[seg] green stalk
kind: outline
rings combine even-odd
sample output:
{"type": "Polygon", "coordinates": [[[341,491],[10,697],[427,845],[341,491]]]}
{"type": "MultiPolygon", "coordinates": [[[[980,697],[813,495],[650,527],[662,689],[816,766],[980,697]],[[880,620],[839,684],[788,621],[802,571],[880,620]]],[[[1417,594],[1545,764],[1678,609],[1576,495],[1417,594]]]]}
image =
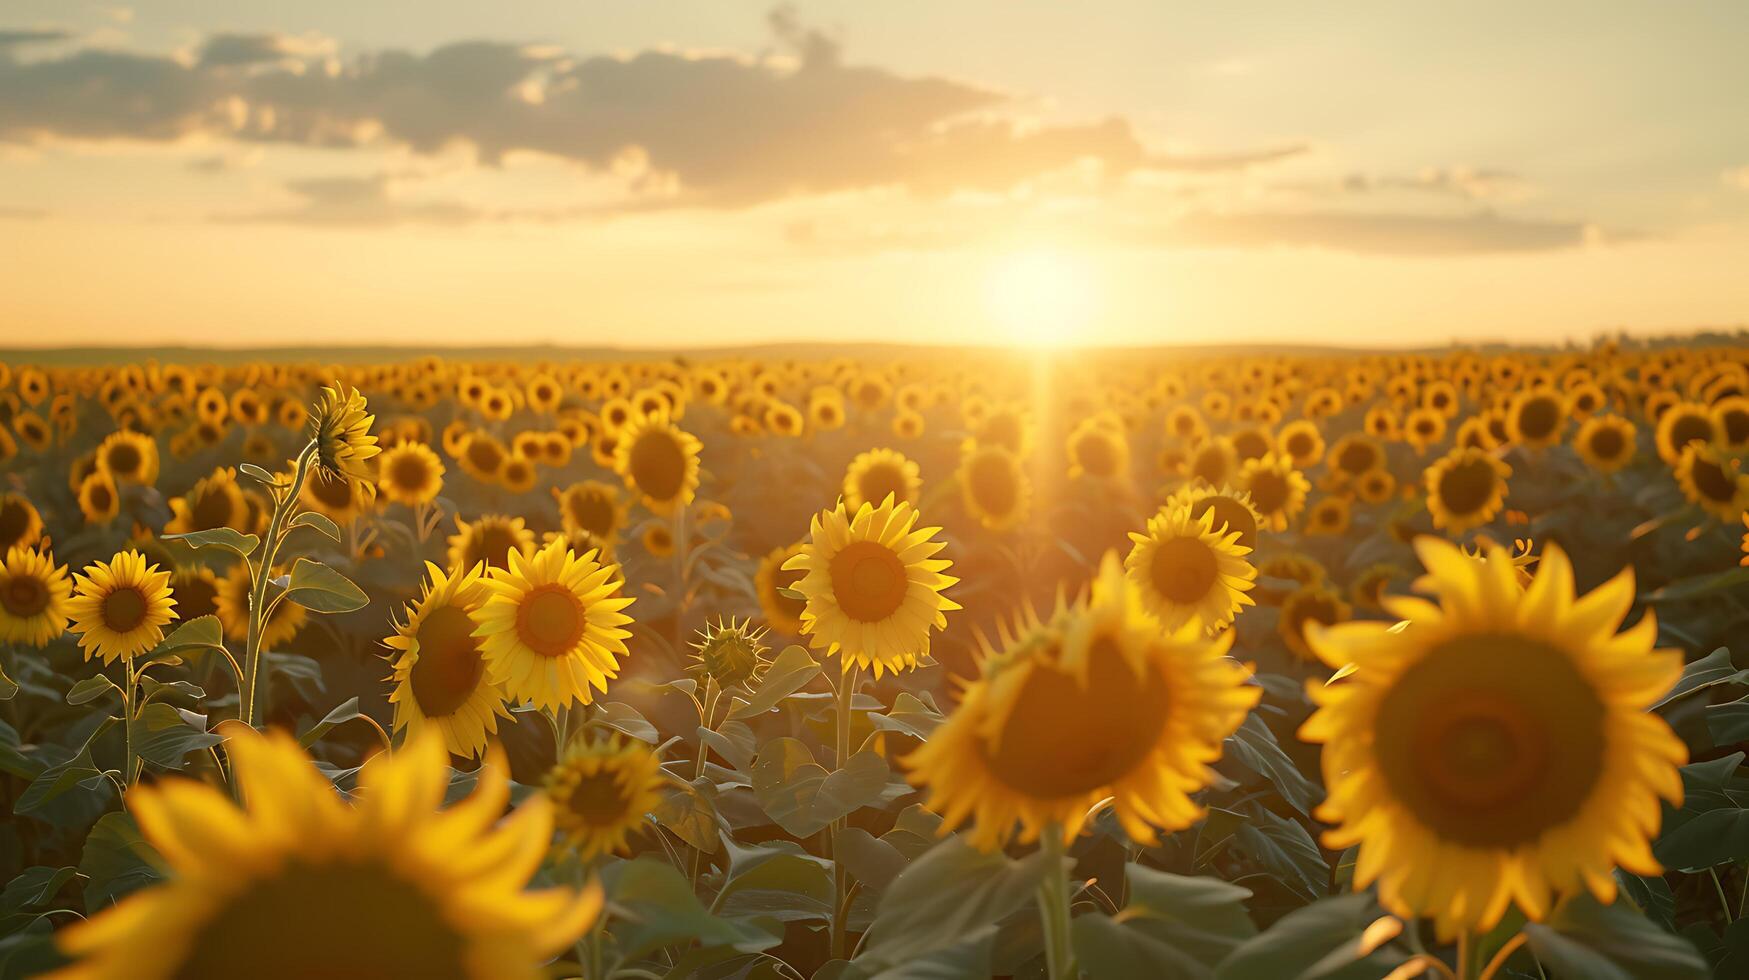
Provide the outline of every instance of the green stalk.
{"type": "Polygon", "coordinates": [[[1077,975],[1071,934],[1070,891],[1062,828],[1054,825],[1047,828],[1041,839],[1041,847],[1051,865],[1038,890],[1038,899],[1044,932],[1048,978],[1052,980],[1070,980],[1077,975]]]}
{"type": "Polygon", "coordinates": [[[285,524],[296,508],[298,496],[309,472],[309,466],[317,450],[317,443],[313,438],[298,455],[293,482],[283,495],[277,497],[259,562],[254,565],[244,668],[244,684],[240,700],[241,717],[252,727],[261,728],[261,717],[265,709],[264,698],[258,699],[262,622],[265,612],[267,587],[278,551],[285,532],[285,524]]]}
{"type": "MultiPolygon", "coordinates": [[[[843,818],[833,821],[827,832],[826,849],[832,859],[833,901],[833,914],[830,927],[830,958],[843,959],[845,955],[849,881],[842,864],[833,853],[835,837],[845,824],[843,818]]],[[[835,699],[835,769],[844,770],[850,757],[851,708],[857,679],[857,669],[847,664],[847,669],[842,671],[835,699]]]]}
{"type": "Polygon", "coordinates": [[[137,781],[138,759],[135,749],[134,740],[135,707],[134,696],[137,683],[137,676],[132,657],[126,657],[124,661],[124,675],[126,686],[123,690],[124,712],[124,757],[123,782],[130,787],[137,781]]]}

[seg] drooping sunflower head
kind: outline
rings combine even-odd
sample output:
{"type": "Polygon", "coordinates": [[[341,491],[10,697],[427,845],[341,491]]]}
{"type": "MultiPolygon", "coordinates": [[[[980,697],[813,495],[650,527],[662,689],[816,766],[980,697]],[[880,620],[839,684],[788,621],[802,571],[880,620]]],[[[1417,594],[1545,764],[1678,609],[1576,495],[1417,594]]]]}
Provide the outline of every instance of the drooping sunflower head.
{"type": "Polygon", "coordinates": [[[507,767],[501,756],[488,758],[471,795],[442,810],[449,773],[440,739],[431,734],[371,759],[360,774],[357,806],[347,805],[288,734],[259,733],[233,722],[223,733],[245,805],[240,808],[222,789],[179,778],[131,788],[127,800],[143,836],[169,865],[167,879],[56,935],[62,951],[78,960],[65,976],[144,980],[194,976],[246,976],[270,980],[317,977],[383,976],[539,978],[545,962],[575,941],[600,914],[601,889],[524,891],[548,850],[554,818],[550,802],[537,796],[500,821],[510,794],[507,767]]]}
{"type": "Polygon", "coordinates": [[[1131,532],[1130,538],[1134,543],[1123,565],[1144,607],[1159,619],[1165,630],[1175,631],[1193,622],[1210,634],[1226,627],[1244,606],[1254,602],[1246,593],[1253,587],[1256,571],[1244,557],[1252,550],[1238,544],[1238,532],[1213,529],[1214,511],[1206,509],[1200,517],[1192,517],[1188,507],[1166,507],[1149,520],[1144,533],[1131,532]]]}
{"type": "Polygon", "coordinates": [[[803,552],[806,546],[803,541],[774,549],[761,559],[755,573],[755,595],[767,624],[773,630],[794,636],[802,633],[802,615],[806,607],[804,600],[785,595],[785,591],[793,591],[807,572],[801,568],[787,568],[786,563],[803,552]]]}
{"type": "Polygon", "coordinates": [[[351,482],[363,481],[373,487],[375,478],[370,460],[380,453],[376,436],[369,432],[375,417],[368,413],[366,400],[362,394],[344,382],[336,381],[333,385],[323,387],[311,411],[309,427],[310,436],[316,447],[315,463],[320,470],[351,482]]]}
{"type": "Polygon", "coordinates": [[[442,490],[445,468],[436,453],[421,441],[402,441],[383,453],[378,466],[378,488],[387,500],[409,506],[417,506],[431,503],[442,490]]]}
{"type": "Polygon", "coordinates": [[[1618,634],[1635,596],[1630,569],[1583,597],[1575,594],[1572,566],[1558,547],[1549,546],[1528,589],[1519,587],[1519,571],[1508,552],[1491,546],[1481,562],[1437,538],[1416,539],[1434,599],[1387,597],[1386,610],[1407,626],[1357,622],[1310,631],[1310,645],[1324,664],[1356,667],[1340,684],[1307,684],[1318,709],[1301,730],[1302,739],[1324,745],[1322,760],[1329,795],[1317,815],[1334,826],[1323,843],[1335,848],[1359,845],[1355,887],[1377,883],[1381,904],[1398,915],[1434,917],[1441,937],[1490,929],[1514,902],[1532,921],[1544,918],[1556,897],[1587,888],[1605,903],[1615,898],[1615,866],[1646,876],[1661,873],[1648,845],[1660,822],[1659,798],[1679,803],[1686,748],[1660,717],[1645,710],[1675,683],[1683,668],[1680,652],[1654,649],[1658,628],[1651,612],[1618,634]]]}
{"type": "Polygon", "coordinates": [[[905,761],[913,784],[927,788],[927,806],[944,817],[944,832],[972,820],[969,841],[986,850],[1000,847],[1018,831],[1021,841],[1032,841],[1054,825],[1068,838],[1077,834],[1101,799],[1109,797],[1115,815],[1132,839],[1145,844],[1157,841],[1157,833],[1189,827],[1203,812],[1188,796],[1213,778],[1208,766],[1260,696],[1243,667],[1226,656],[1232,634],[1208,640],[1194,627],[1167,634],[1143,608],[1141,598],[1114,555],[1108,555],[1090,595],[1044,620],[1026,613],[1004,637],[1004,649],[987,661],[985,675],[971,684],[951,717],[905,761]]]}
{"type": "Polygon", "coordinates": [[[659,805],[665,780],[658,757],[644,743],[615,736],[592,741],[575,740],[544,778],[545,795],[552,803],[554,822],[563,846],[573,849],[584,861],[626,849],[629,835],[643,827],[647,815],[659,805]]]}
{"type": "Polygon", "coordinates": [[[912,505],[888,499],[878,507],[866,503],[851,514],[843,502],[813,517],[810,539],[801,552],[785,561],[784,568],[805,573],[794,587],[806,596],[800,627],[814,648],[842,655],[844,669],[872,667],[878,679],[883,670],[898,671],[916,666],[929,649],[931,631],[946,628],[946,612],[960,607],[942,593],[959,580],[944,573],[952,562],[934,557],[945,545],[935,538],[939,527],[914,528],[919,515],[912,505]]]}
{"type": "Polygon", "coordinates": [[[1504,503],[1511,468],[1495,454],[1474,448],[1458,448],[1429,466],[1424,474],[1427,507],[1435,527],[1454,535],[1489,522],[1498,514],[1504,503]]]}
{"type": "Polygon", "coordinates": [[[138,551],[117,553],[109,562],[96,562],[75,577],[74,595],[66,605],[71,631],[79,635],[79,642],[87,660],[97,654],[107,665],[118,658],[129,659],[156,646],[163,639],[163,627],[178,616],[169,584],[170,574],[147,562],[138,551]]]}
{"type": "Polygon", "coordinates": [[[72,588],[66,568],[55,563],[52,554],[27,548],[13,547],[7,551],[0,565],[0,642],[40,648],[62,635],[68,623],[68,606],[72,588]]]}
{"type": "Polygon", "coordinates": [[[1030,511],[1031,483],[1017,455],[1003,444],[968,443],[963,449],[958,478],[965,510],[989,531],[1007,531],[1025,522],[1030,511]]]}
{"type": "Polygon", "coordinates": [[[640,416],[631,421],[619,432],[612,464],[632,492],[640,496],[645,506],[657,515],[668,515],[692,502],[700,481],[699,452],[703,446],[697,438],[674,425],[663,413],[640,416]]]}
{"type": "Polygon", "coordinates": [[[693,650],[686,670],[700,678],[708,678],[722,688],[754,686],[769,663],[766,654],[766,628],[755,626],[751,620],[739,621],[731,617],[726,620],[720,618],[697,632],[698,639],[691,645],[693,650]]]}
{"type": "Polygon", "coordinates": [[[512,550],[507,568],[492,568],[486,585],[489,595],[476,614],[487,672],[511,699],[532,701],[537,707],[553,708],[579,701],[590,704],[596,691],[605,691],[607,680],[617,676],[631,618],[622,611],[634,600],[621,594],[624,582],[618,564],[600,561],[597,553],[576,554],[557,538],[528,558],[512,550]]]}
{"type": "Polygon", "coordinates": [[[875,448],[858,454],[848,466],[843,482],[843,493],[848,507],[855,509],[866,503],[877,505],[891,496],[898,501],[916,505],[922,484],[918,464],[893,449],[875,448]]]}
{"type": "Polygon", "coordinates": [[[405,623],[395,624],[395,632],[383,642],[393,653],[390,701],[394,706],[394,727],[416,737],[428,726],[438,729],[450,754],[478,758],[497,729],[498,718],[508,716],[499,687],[486,676],[475,615],[486,596],[484,566],[478,564],[449,574],[427,562],[427,581],[421,598],[408,605],[405,623]]]}

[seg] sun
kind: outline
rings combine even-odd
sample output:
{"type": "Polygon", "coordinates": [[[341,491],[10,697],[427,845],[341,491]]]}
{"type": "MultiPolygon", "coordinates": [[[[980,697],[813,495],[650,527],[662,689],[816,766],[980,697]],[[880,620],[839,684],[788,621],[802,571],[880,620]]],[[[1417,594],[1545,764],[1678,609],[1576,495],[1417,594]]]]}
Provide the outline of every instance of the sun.
{"type": "Polygon", "coordinates": [[[1053,248],[1039,247],[1003,254],[993,263],[986,278],[986,302],[991,320],[1006,342],[1019,346],[1055,346],[1069,342],[1091,323],[1098,301],[1093,273],[1084,257],[1053,248]]]}

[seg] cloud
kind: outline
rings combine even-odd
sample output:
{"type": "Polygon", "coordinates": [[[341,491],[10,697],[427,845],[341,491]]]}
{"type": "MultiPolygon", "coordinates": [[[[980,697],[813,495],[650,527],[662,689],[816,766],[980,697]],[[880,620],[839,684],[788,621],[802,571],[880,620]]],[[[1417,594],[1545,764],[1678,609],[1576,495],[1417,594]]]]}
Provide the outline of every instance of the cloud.
{"type": "Polygon", "coordinates": [[[1388,192],[1408,192],[1455,198],[1468,201],[1495,200],[1520,194],[1525,188],[1525,182],[1517,173],[1498,169],[1452,166],[1425,168],[1412,174],[1373,174],[1354,172],[1331,180],[1276,184],[1275,189],[1310,195],[1331,197],[1378,194],[1388,192]]]}
{"type": "Polygon", "coordinates": [[[69,40],[77,36],[70,31],[55,29],[0,30],[0,59],[7,57],[8,49],[34,44],[51,43],[69,40]]]}
{"type": "Polygon", "coordinates": [[[1486,210],[1464,215],[1429,215],[1325,211],[1317,212],[1192,213],[1166,225],[1132,233],[1135,243],[1171,247],[1315,247],[1355,253],[1412,256],[1435,256],[1542,251],[1576,247],[1598,239],[1601,232],[1586,223],[1510,218],[1486,210]]]}
{"type": "Polygon", "coordinates": [[[325,39],[255,34],[213,34],[189,57],[88,49],[30,62],[0,60],[0,141],[85,140],[173,140],[199,134],[252,142],[347,148],[388,143],[431,155],[465,144],[488,166],[517,151],[547,154],[597,171],[625,173],[642,207],[745,207],[791,197],[892,186],[934,196],[962,190],[1006,190],[1069,167],[1087,165],[1110,177],[1142,170],[1234,170],[1299,153],[1295,146],[1196,158],[1153,153],[1122,117],[1086,124],[1028,126],[994,115],[1014,108],[1010,95],[974,83],[845,63],[838,42],[801,24],[792,11],[780,7],[768,21],[784,55],[761,58],[651,50],[624,57],[578,57],[547,47],[474,40],[448,44],[426,53],[382,49],[341,62],[325,39]]]}
{"type": "Polygon", "coordinates": [[[221,221],[244,223],[271,223],[342,227],[374,227],[409,224],[442,225],[463,225],[487,219],[490,215],[469,205],[445,201],[402,201],[395,196],[393,180],[387,173],[361,177],[349,176],[313,178],[286,182],[285,188],[303,201],[293,207],[220,217],[221,221]]]}

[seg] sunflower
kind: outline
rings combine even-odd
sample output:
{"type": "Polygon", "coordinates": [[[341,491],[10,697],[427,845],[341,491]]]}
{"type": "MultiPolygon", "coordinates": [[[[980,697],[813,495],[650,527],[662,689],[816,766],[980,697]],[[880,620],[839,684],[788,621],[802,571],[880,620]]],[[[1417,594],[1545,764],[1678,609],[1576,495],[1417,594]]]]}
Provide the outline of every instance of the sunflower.
{"type": "Polygon", "coordinates": [[[1308,660],[1314,656],[1306,640],[1306,628],[1313,623],[1330,625],[1347,621],[1352,617],[1352,608],[1335,592],[1320,583],[1302,584],[1283,599],[1277,625],[1277,632],[1292,653],[1299,659],[1308,660]]]}
{"type": "Polygon", "coordinates": [[[347,525],[367,509],[372,499],[368,494],[371,485],[334,474],[324,469],[316,469],[308,473],[301,489],[299,500],[303,508],[323,514],[342,526],[347,525]]]}
{"type": "Polygon", "coordinates": [[[1348,500],[1339,496],[1328,496],[1321,499],[1308,510],[1305,525],[1305,534],[1313,536],[1339,536],[1347,533],[1350,523],[1350,506],[1348,500]]]}
{"type": "Polygon", "coordinates": [[[806,607],[804,601],[784,594],[782,590],[794,590],[806,573],[803,569],[786,569],[786,563],[804,552],[806,545],[802,541],[786,546],[776,548],[761,558],[754,576],[755,595],[768,626],[778,632],[794,636],[802,634],[802,616],[806,607]]]}
{"type": "Polygon", "coordinates": [[[1374,437],[1350,432],[1337,441],[1326,456],[1326,461],[1333,471],[1347,478],[1358,477],[1368,471],[1385,466],[1385,453],[1374,437]]]}
{"type": "Polygon", "coordinates": [[[131,788],[127,798],[143,837],[165,859],[169,879],[56,934],[62,951],[79,960],[58,977],[145,980],[190,976],[296,977],[391,976],[539,979],[547,960],[569,947],[591,924],[603,906],[600,888],[523,891],[547,853],[554,817],[548,800],[533,797],[500,822],[509,794],[508,766],[497,754],[481,769],[473,793],[447,809],[439,809],[450,778],[440,740],[432,734],[371,758],[358,777],[358,805],[349,807],[288,734],[262,734],[232,722],[222,731],[245,805],[239,808],[224,790],[181,778],[131,788]]]}
{"type": "MultiPolygon", "coordinates": [[[[218,581],[215,605],[225,636],[234,641],[243,641],[248,637],[251,588],[250,568],[246,562],[238,562],[218,581]]],[[[281,649],[295,637],[306,623],[308,615],[304,607],[296,602],[286,601],[271,605],[271,615],[261,625],[261,647],[265,650],[281,649]]],[[[282,571],[276,568],[274,575],[282,571]]]]}
{"type": "Polygon", "coordinates": [[[1293,467],[1291,459],[1276,453],[1269,453],[1262,457],[1244,463],[1238,475],[1238,482],[1248,495],[1250,505],[1267,527],[1276,532],[1284,531],[1293,517],[1303,509],[1309,485],[1303,475],[1293,467]]]}
{"type": "Polygon", "coordinates": [[[48,448],[52,440],[53,432],[46,420],[36,413],[28,411],[17,416],[12,422],[18,437],[27,447],[36,452],[42,452],[48,448]]]}
{"type": "Polygon", "coordinates": [[[1725,397],[1712,404],[1711,409],[1716,435],[1720,448],[1737,454],[1749,450],[1749,397],[1739,394],[1725,397]]]}
{"type": "Polygon", "coordinates": [[[848,466],[843,482],[843,492],[848,507],[859,508],[864,502],[877,506],[890,495],[898,501],[916,505],[922,485],[917,464],[893,449],[876,448],[858,454],[848,466]]]}
{"type": "Polygon", "coordinates": [[[668,515],[691,503],[699,484],[699,455],[702,445],[697,438],[674,425],[661,413],[631,421],[620,434],[614,457],[614,468],[632,493],[640,495],[645,506],[656,515],[668,515]]]}
{"type": "Polygon", "coordinates": [[[156,442],[148,436],[124,429],[109,434],[98,447],[95,458],[97,466],[108,473],[118,483],[135,483],[149,486],[155,484],[159,474],[160,458],[156,442]]]}
{"type": "Polygon", "coordinates": [[[485,514],[471,522],[465,521],[458,515],[455,520],[459,532],[447,538],[447,559],[450,569],[465,569],[482,562],[491,567],[504,568],[508,566],[508,557],[511,553],[527,557],[534,551],[534,533],[526,527],[524,518],[490,514],[485,514]]]}
{"type": "Polygon", "coordinates": [[[640,538],[640,542],[646,552],[654,557],[663,558],[672,556],[677,548],[672,527],[660,521],[652,521],[647,524],[640,538]]]}
{"type": "Polygon", "coordinates": [[[1661,717],[1645,710],[1675,684],[1684,666],[1680,652],[1656,649],[1657,618],[1648,610],[1632,628],[1616,633],[1635,599],[1631,567],[1586,596],[1575,596],[1572,564],[1551,544],[1529,589],[1519,590],[1511,558],[1495,547],[1478,563],[1450,544],[1423,536],[1415,545],[1432,578],[1434,601],[1394,596],[1385,605],[1407,628],[1359,622],[1311,632],[1318,657],[1332,667],[1353,663],[1360,668],[1342,683],[1307,685],[1318,709],[1301,730],[1303,740],[1324,745],[1322,763],[1329,795],[1317,816],[1335,825],[1323,839],[1334,850],[1359,845],[1355,887],[1377,883],[1381,904],[1400,916],[1433,916],[1442,938],[1493,928],[1513,902],[1532,921],[1543,919],[1556,897],[1587,889],[1606,904],[1615,898],[1614,866],[1653,877],[1662,871],[1648,847],[1660,824],[1660,799],[1680,803],[1686,748],[1661,717]]]}
{"type": "Polygon", "coordinates": [[[220,468],[198,482],[183,496],[170,499],[172,519],[164,528],[165,534],[184,534],[224,527],[242,528],[247,522],[248,504],[235,476],[235,471],[229,468],[220,468]]]}
{"type": "Polygon", "coordinates": [[[497,730],[498,717],[508,717],[499,688],[487,678],[474,614],[486,597],[483,565],[477,564],[448,576],[436,564],[426,563],[427,580],[420,598],[407,606],[406,623],[394,625],[395,633],[383,642],[394,652],[390,701],[394,706],[394,728],[416,738],[427,726],[438,729],[450,754],[471,758],[480,756],[497,730]]]}
{"type": "Polygon", "coordinates": [[[1253,588],[1257,570],[1243,557],[1252,551],[1238,543],[1238,531],[1213,529],[1214,513],[1211,509],[1194,518],[1187,507],[1166,508],[1149,520],[1145,533],[1131,532],[1129,536],[1134,543],[1124,563],[1128,576],[1144,606],[1161,621],[1163,628],[1171,633],[1194,621],[1213,634],[1230,624],[1243,606],[1254,603],[1245,593],[1253,588]]]}
{"type": "Polygon", "coordinates": [[[1444,438],[1447,424],[1445,415],[1433,408],[1419,408],[1410,412],[1405,421],[1402,434],[1403,439],[1419,453],[1424,453],[1429,448],[1444,438]]]}
{"type": "Polygon", "coordinates": [[[812,518],[810,539],[801,552],[785,561],[784,568],[806,572],[795,588],[807,597],[800,628],[813,648],[841,654],[843,670],[872,667],[878,680],[883,670],[898,671],[916,666],[929,649],[931,629],[945,629],[947,612],[961,607],[941,593],[959,580],[944,573],[952,562],[934,557],[945,545],[934,537],[939,527],[914,528],[919,514],[910,504],[889,499],[878,506],[865,503],[851,515],[842,501],[812,518]]]}
{"type": "Polygon", "coordinates": [[[376,437],[369,432],[375,417],[367,413],[367,403],[363,395],[343,382],[336,381],[333,385],[323,387],[311,413],[309,434],[316,447],[315,461],[319,469],[331,476],[341,477],[349,483],[360,483],[370,492],[375,480],[369,460],[380,453],[376,437]]]}
{"type": "Polygon", "coordinates": [[[1196,625],[1164,633],[1114,554],[1107,554],[1090,596],[1067,608],[1061,603],[1048,621],[1024,611],[1013,629],[1004,628],[999,652],[984,644],[984,676],[969,686],[957,710],[905,761],[912,784],[927,788],[927,807],[943,816],[943,832],[973,820],[967,839],[982,850],[998,849],[1020,828],[1019,840],[1030,842],[1052,828],[1072,840],[1100,801],[1108,798],[1119,823],[1135,842],[1155,844],[1159,834],[1191,826],[1204,812],[1189,796],[1215,779],[1210,764],[1259,698],[1262,689],[1248,684],[1249,671],[1227,656],[1232,632],[1208,640],[1196,625]]]}
{"type": "Polygon", "coordinates": [[[903,411],[895,414],[892,423],[892,432],[896,438],[910,440],[921,437],[925,429],[925,420],[920,413],[903,411]]]}
{"type": "Polygon", "coordinates": [[[737,687],[747,688],[757,683],[768,665],[765,640],[767,628],[754,626],[751,620],[740,621],[731,617],[710,623],[697,632],[698,640],[691,645],[692,651],[686,671],[702,678],[708,678],[722,688],[737,687]]]}
{"type": "Polygon", "coordinates": [[[475,480],[484,483],[494,483],[498,481],[501,471],[510,458],[510,453],[496,437],[484,432],[471,432],[460,436],[460,453],[452,452],[462,470],[475,480]]]}
{"type": "Polygon", "coordinates": [[[1456,449],[1429,466],[1424,473],[1427,506],[1436,527],[1455,535],[1491,521],[1503,505],[1511,468],[1493,454],[1476,449],[1456,449]]]}
{"type": "Polygon", "coordinates": [[[1086,476],[1101,480],[1117,480],[1127,477],[1129,468],[1129,447],[1121,422],[1108,414],[1084,418],[1067,437],[1067,452],[1069,461],[1068,474],[1071,478],[1086,476]]]}
{"type": "Polygon", "coordinates": [[[1326,448],[1325,442],[1315,422],[1301,418],[1284,426],[1277,437],[1277,448],[1290,458],[1296,468],[1304,470],[1314,465],[1322,459],[1326,448]]]}
{"type": "Polygon", "coordinates": [[[489,595],[475,614],[488,674],[511,698],[531,702],[539,708],[555,708],[578,701],[592,703],[591,687],[605,692],[607,679],[617,676],[629,631],[623,628],[633,620],[622,612],[634,599],[620,595],[623,582],[618,564],[600,562],[594,552],[578,556],[557,539],[529,557],[512,550],[507,568],[493,568],[485,585],[489,595]]]}
{"type": "Polygon", "coordinates": [[[1713,443],[1718,435],[1712,415],[1707,406],[1692,402],[1680,402],[1671,406],[1658,417],[1655,435],[1655,445],[1659,456],[1667,464],[1674,467],[1680,459],[1683,449],[1693,442],[1713,443]]]}
{"type": "Polygon", "coordinates": [[[1391,498],[1397,491],[1398,485],[1395,476],[1387,469],[1374,469],[1360,475],[1352,484],[1355,495],[1364,502],[1375,504],[1383,503],[1391,498]]]}
{"type": "Polygon", "coordinates": [[[1200,518],[1206,513],[1213,513],[1212,526],[1216,531],[1237,533],[1236,544],[1249,550],[1256,548],[1260,519],[1246,492],[1221,486],[1198,486],[1193,485],[1178,489],[1165,504],[1166,509],[1188,508],[1191,518],[1200,518]]]}
{"type": "Polygon", "coordinates": [[[1536,389],[1520,393],[1514,397],[1508,409],[1507,424],[1510,440],[1517,445],[1532,449],[1544,448],[1559,442],[1568,418],[1566,399],[1558,392],[1548,389],[1536,389]]]}
{"type": "Polygon", "coordinates": [[[1184,474],[1194,482],[1200,482],[1209,486],[1219,486],[1229,483],[1237,472],[1241,464],[1237,450],[1229,439],[1218,436],[1207,440],[1197,447],[1186,463],[1184,474]]]}
{"type": "Polygon", "coordinates": [[[1355,606],[1370,610],[1382,610],[1382,601],[1392,582],[1403,577],[1405,573],[1399,566],[1386,563],[1381,563],[1370,566],[1357,575],[1349,588],[1349,598],[1355,606]]]}
{"type": "Polygon", "coordinates": [[[1599,414],[1591,417],[1583,423],[1574,441],[1574,449],[1589,467],[1601,473],[1614,473],[1625,467],[1633,458],[1636,447],[1636,430],[1632,422],[1615,415],[1599,414]]]}
{"type": "Polygon", "coordinates": [[[617,488],[593,479],[572,484],[562,492],[554,487],[553,493],[558,502],[561,521],[565,529],[572,533],[584,531],[605,542],[614,541],[625,516],[617,488]]]}
{"type": "Polygon", "coordinates": [[[544,793],[553,805],[556,826],[562,845],[572,850],[585,861],[625,850],[628,836],[642,827],[648,814],[660,805],[666,778],[657,756],[644,743],[615,736],[591,741],[575,740],[544,778],[544,793]]]}
{"type": "Polygon", "coordinates": [[[379,474],[378,487],[383,496],[392,502],[413,506],[430,504],[442,490],[445,468],[436,453],[422,441],[402,441],[382,454],[378,467],[379,474]]]}
{"type": "Polygon", "coordinates": [[[1723,521],[1733,521],[1749,509],[1749,476],[1741,473],[1738,461],[1705,444],[1692,442],[1683,449],[1674,470],[1675,478],[1683,493],[1690,501],[1723,521]]]}
{"type": "Polygon", "coordinates": [[[219,581],[212,571],[204,567],[193,567],[179,570],[173,573],[171,579],[172,596],[175,600],[179,618],[185,622],[208,615],[217,615],[219,581]]]}
{"type": "Polygon", "coordinates": [[[968,442],[963,448],[958,476],[964,508],[985,528],[992,531],[1006,531],[1024,523],[1030,510],[1031,485],[1017,455],[1004,445],[968,442]]]}
{"type": "Polygon", "coordinates": [[[170,573],[148,564],[140,552],[131,550],[117,554],[108,562],[96,562],[75,576],[74,595],[65,605],[71,631],[79,635],[79,644],[88,660],[96,653],[106,665],[150,650],[163,639],[163,627],[177,617],[169,583],[170,573]]]}
{"type": "Polygon", "coordinates": [[[8,551],[16,547],[26,547],[37,542],[42,534],[44,526],[39,513],[33,504],[21,494],[5,492],[0,494],[0,548],[8,551]]]}
{"type": "Polygon", "coordinates": [[[72,591],[66,568],[55,563],[52,555],[26,548],[12,547],[0,563],[0,641],[40,648],[62,635],[67,628],[69,599],[72,591]]]}
{"type": "Polygon", "coordinates": [[[85,477],[78,488],[77,497],[79,507],[86,523],[107,525],[119,515],[120,503],[117,487],[114,480],[107,471],[99,470],[85,477]]]}

